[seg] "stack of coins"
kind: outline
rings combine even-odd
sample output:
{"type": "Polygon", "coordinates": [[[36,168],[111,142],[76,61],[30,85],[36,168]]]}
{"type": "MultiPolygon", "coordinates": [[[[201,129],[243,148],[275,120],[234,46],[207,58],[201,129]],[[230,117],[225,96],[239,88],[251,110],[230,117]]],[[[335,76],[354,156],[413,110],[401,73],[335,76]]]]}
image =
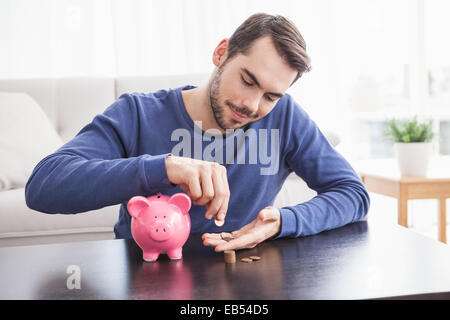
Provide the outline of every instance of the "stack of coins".
{"type": "Polygon", "coordinates": [[[236,258],[235,251],[233,250],[225,250],[224,253],[224,257],[225,263],[234,263],[236,262],[236,258]]]}

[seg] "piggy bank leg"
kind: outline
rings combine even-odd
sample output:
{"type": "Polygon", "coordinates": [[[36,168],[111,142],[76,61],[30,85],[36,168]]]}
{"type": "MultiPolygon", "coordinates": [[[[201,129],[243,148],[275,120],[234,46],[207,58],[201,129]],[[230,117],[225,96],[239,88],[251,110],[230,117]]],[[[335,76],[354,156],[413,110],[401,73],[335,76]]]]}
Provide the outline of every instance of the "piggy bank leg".
{"type": "Polygon", "coordinates": [[[171,250],[167,252],[168,257],[172,260],[177,260],[182,258],[182,248],[178,248],[171,250]]]}
{"type": "Polygon", "coordinates": [[[143,259],[147,262],[153,262],[157,260],[159,256],[159,252],[155,251],[145,251],[147,252],[143,252],[143,259]]]}

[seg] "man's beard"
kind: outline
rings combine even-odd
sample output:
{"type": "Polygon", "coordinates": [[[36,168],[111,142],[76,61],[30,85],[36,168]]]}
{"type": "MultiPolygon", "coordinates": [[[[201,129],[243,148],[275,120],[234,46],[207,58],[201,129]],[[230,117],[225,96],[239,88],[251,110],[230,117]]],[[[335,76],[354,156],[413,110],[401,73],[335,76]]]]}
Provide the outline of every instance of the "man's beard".
{"type": "MultiPolygon", "coordinates": [[[[233,129],[241,127],[245,125],[238,121],[232,118],[230,120],[232,124],[232,127],[227,126],[224,117],[224,112],[225,106],[220,106],[219,101],[220,92],[219,92],[221,80],[222,71],[225,64],[219,67],[211,83],[210,88],[210,103],[213,114],[216,121],[220,128],[224,130],[229,129],[233,129]]],[[[257,114],[253,114],[246,108],[241,108],[236,106],[232,103],[226,99],[225,104],[237,112],[250,118],[258,118],[257,114]]]]}

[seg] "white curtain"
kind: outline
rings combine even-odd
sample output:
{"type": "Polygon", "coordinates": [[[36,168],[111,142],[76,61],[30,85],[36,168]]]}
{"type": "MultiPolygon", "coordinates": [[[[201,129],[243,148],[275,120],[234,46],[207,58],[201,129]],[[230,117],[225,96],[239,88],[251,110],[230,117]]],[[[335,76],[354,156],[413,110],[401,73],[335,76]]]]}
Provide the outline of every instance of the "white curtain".
{"type": "Polygon", "coordinates": [[[232,32],[251,14],[261,12],[284,15],[294,21],[305,38],[313,63],[314,72],[304,76],[290,91],[303,96],[303,106],[312,105],[311,112],[321,114],[325,108],[334,114],[337,104],[336,79],[338,67],[334,62],[336,52],[334,34],[329,32],[334,30],[333,12],[335,5],[333,0],[246,0],[134,0],[130,1],[112,0],[0,0],[0,78],[51,77],[152,75],[210,72],[213,68],[212,53],[216,45],[224,38],[231,36],[232,32]]]}
{"type": "Polygon", "coordinates": [[[264,11],[289,15],[294,1],[280,1],[275,5],[270,1],[253,1],[231,0],[226,1],[202,0],[131,0],[127,1],[115,0],[0,0],[0,78],[84,76],[177,74],[195,72],[208,72],[211,68],[211,57],[212,51],[222,38],[229,37],[233,31],[246,17],[255,12],[264,11]]]}
{"type": "MultiPolygon", "coordinates": [[[[295,23],[306,40],[308,51],[312,59],[312,70],[288,90],[320,126],[338,132],[346,143],[351,145],[348,149],[360,158],[368,154],[367,132],[361,127],[362,119],[383,119],[388,114],[394,115],[427,110],[424,98],[427,93],[427,81],[418,81],[426,76],[425,44],[434,43],[433,53],[443,45],[448,49],[448,42],[436,40],[445,38],[435,35],[434,41],[424,41],[421,20],[424,0],[226,0],[0,0],[0,78],[148,75],[206,73],[212,71],[212,52],[220,40],[229,36],[251,13],[262,12],[284,15],[295,23]]],[[[447,0],[437,0],[437,8],[449,8],[447,0]]],[[[441,28],[434,28],[432,34],[440,31],[444,37],[448,23],[441,28]]],[[[450,66],[445,55],[440,55],[443,64],[450,66]]]]}

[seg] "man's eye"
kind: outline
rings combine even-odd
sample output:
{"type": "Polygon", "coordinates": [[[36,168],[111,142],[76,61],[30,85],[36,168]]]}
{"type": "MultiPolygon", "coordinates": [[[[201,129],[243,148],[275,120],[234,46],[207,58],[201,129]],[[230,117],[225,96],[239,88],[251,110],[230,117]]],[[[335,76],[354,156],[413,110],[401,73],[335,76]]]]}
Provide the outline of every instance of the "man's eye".
{"type": "Polygon", "coordinates": [[[270,102],[274,102],[275,100],[270,97],[271,96],[266,96],[266,99],[270,102]]]}
{"type": "Polygon", "coordinates": [[[247,82],[241,75],[241,79],[243,83],[247,86],[249,86],[249,87],[253,85],[254,84],[247,82]]]}

